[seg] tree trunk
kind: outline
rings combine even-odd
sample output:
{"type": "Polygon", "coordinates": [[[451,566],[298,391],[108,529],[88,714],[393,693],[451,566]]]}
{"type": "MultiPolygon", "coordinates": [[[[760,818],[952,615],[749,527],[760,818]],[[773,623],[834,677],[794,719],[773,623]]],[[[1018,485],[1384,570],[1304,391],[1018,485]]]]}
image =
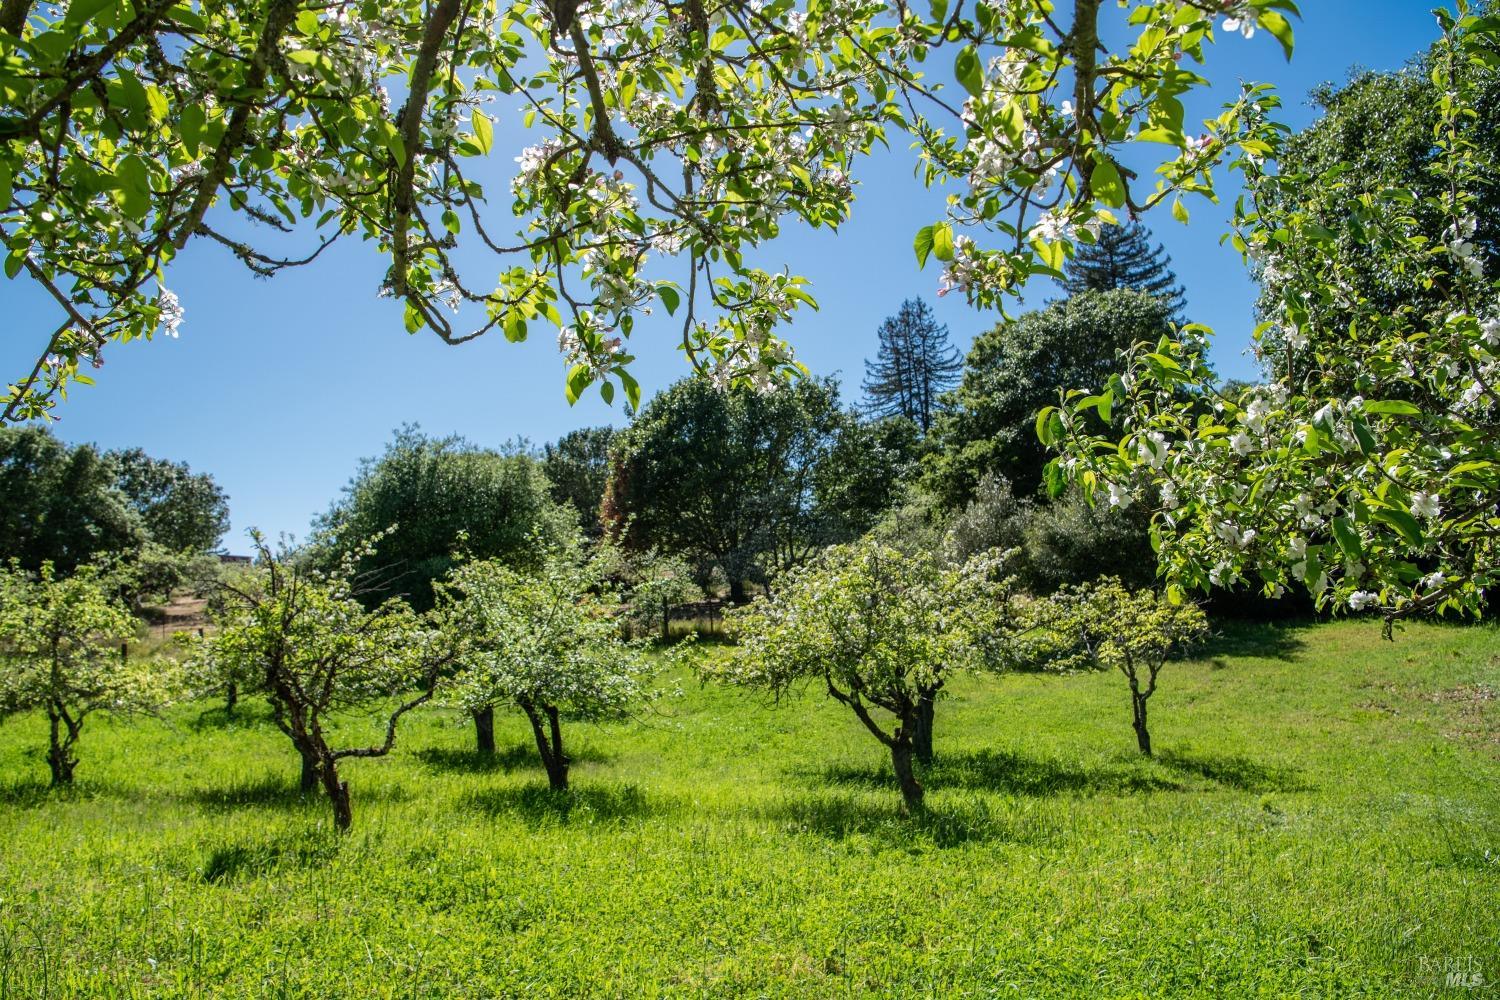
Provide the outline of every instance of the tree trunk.
{"type": "Polygon", "coordinates": [[[662,602],[662,626],[661,638],[664,644],[670,640],[670,606],[667,600],[663,597],[662,602]]]}
{"type": "Polygon", "coordinates": [[[318,759],[315,754],[300,747],[298,749],[301,756],[301,769],[299,785],[299,789],[303,794],[316,790],[320,779],[318,759]]]}
{"type": "Polygon", "coordinates": [[[924,792],[914,773],[913,764],[914,754],[910,738],[904,735],[905,731],[904,726],[891,749],[893,765],[900,787],[905,807],[908,814],[922,811],[924,807],[923,798],[924,792]]]}
{"type": "Polygon", "coordinates": [[[1152,756],[1151,740],[1147,724],[1147,697],[1133,691],[1132,695],[1133,713],[1133,727],[1137,737],[1139,750],[1143,755],[1152,756]]]}
{"type": "Polygon", "coordinates": [[[555,791],[566,791],[568,787],[569,760],[563,751],[558,712],[554,706],[542,706],[548,720],[548,727],[544,728],[541,716],[533,705],[523,703],[522,707],[531,724],[541,759],[548,776],[550,787],[555,791]]]}
{"type": "Polygon", "coordinates": [[[69,786],[73,783],[77,760],[71,753],[71,740],[64,739],[61,726],[63,721],[57,712],[49,709],[49,745],[48,762],[51,774],[51,783],[52,787],[69,786]]]}
{"type": "Polygon", "coordinates": [[[236,708],[238,699],[238,689],[237,685],[234,681],[230,681],[227,686],[225,707],[226,717],[233,717],[236,708]]]}
{"type": "Polygon", "coordinates": [[[348,784],[339,778],[336,761],[329,757],[320,767],[320,775],[322,783],[332,805],[335,828],[341,832],[349,830],[352,823],[352,811],[348,784]]]}
{"type": "Polygon", "coordinates": [[[730,587],[729,598],[730,602],[737,606],[746,603],[746,590],[745,581],[740,578],[731,578],[729,582],[730,587]]]}
{"type": "Polygon", "coordinates": [[[933,736],[936,692],[921,692],[917,705],[914,723],[913,748],[916,758],[925,765],[930,765],[934,759],[933,736]]]}
{"type": "Polygon", "coordinates": [[[490,705],[473,713],[476,735],[476,747],[479,754],[486,755],[494,755],[496,751],[494,728],[494,707],[490,705]]]}

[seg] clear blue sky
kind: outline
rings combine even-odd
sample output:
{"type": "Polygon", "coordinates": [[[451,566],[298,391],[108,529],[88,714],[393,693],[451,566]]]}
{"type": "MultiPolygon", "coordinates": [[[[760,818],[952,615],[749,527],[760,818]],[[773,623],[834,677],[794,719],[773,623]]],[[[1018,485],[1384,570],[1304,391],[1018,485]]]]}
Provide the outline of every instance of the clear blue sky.
{"type": "MultiPolygon", "coordinates": [[[[376,454],[402,422],[418,422],[430,433],[457,432],[480,444],[495,445],[520,436],[538,445],[577,427],[625,421],[619,406],[606,407],[595,393],[571,408],[561,393],[563,370],[551,332],[539,331],[528,344],[510,345],[497,333],[454,349],[430,334],[406,335],[399,307],[374,294],[384,266],[361,245],[338,247],[314,266],[256,280],[217,246],[198,241],[174,264],[167,280],[187,310],[180,339],[111,347],[97,387],[77,387],[61,408],[53,430],[69,442],[93,441],[105,447],[135,446],[213,474],[230,494],[233,522],[225,547],[242,552],[247,527],[305,535],[310,518],[335,498],[361,456],[376,454]]],[[[864,359],[874,351],[876,327],[906,297],[928,297],[962,349],[996,319],[953,298],[935,300],[937,271],[918,272],[910,245],[915,230],[939,217],[940,195],[923,191],[911,175],[912,155],[902,148],[864,165],[852,222],[837,234],[788,230],[772,252],[812,281],[822,311],[808,314],[789,332],[801,358],[816,373],[842,375],[847,400],[856,399],[864,359]]],[[[1245,79],[1274,83],[1284,95],[1284,119],[1299,127],[1311,118],[1305,95],[1318,82],[1344,79],[1352,66],[1383,70],[1399,66],[1436,36],[1429,0],[1303,0],[1296,57],[1287,65],[1269,35],[1221,37],[1207,69],[1220,94],[1192,111],[1204,118],[1245,79]]],[[[1225,375],[1251,375],[1254,366],[1245,355],[1255,292],[1234,252],[1219,246],[1229,210],[1198,201],[1186,228],[1163,216],[1150,220],[1188,291],[1190,315],[1219,331],[1218,367],[1225,375]]],[[[6,330],[0,341],[0,361],[10,378],[34,358],[35,344],[56,326],[55,310],[22,280],[0,283],[6,330]]],[[[647,320],[636,329],[637,374],[648,396],[687,371],[674,345],[679,331],[664,320],[647,320]]],[[[519,135],[501,121],[494,152],[509,167],[519,135]]],[[[1052,291],[1038,286],[1030,304],[1041,304],[1052,291]]]]}

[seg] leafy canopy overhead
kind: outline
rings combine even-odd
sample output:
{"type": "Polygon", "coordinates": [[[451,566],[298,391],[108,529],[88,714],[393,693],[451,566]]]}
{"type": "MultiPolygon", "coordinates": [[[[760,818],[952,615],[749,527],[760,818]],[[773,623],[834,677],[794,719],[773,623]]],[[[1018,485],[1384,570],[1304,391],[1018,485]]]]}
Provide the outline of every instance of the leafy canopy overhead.
{"type": "Polygon", "coordinates": [[[1206,361],[1206,331],[1196,326],[1135,349],[1100,393],[1073,392],[1037,420],[1041,437],[1065,452],[1054,467],[1056,487],[1069,477],[1118,504],[1160,492],[1153,530],[1163,569],[1177,590],[1244,582],[1258,584],[1270,595],[1304,584],[1324,607],[1381,610],[1387,621],[1431,610],[1477,612],[1500,575],[1500,284],[1475,242],[1477,218],[1496,175],[1491,139],[1475,107],[1500,65],[1500,17],[1472,15],[1461,2],[1458,17],[1437,11],[1445,35],[1430,57],[1437,129],[1424,185],[1369,188],[1360,174],[1335,161],[1320,173],[1275,174],[1249,162],[1250,197],[1240,203],[1234,244],[1261,267],[1268,320],[1259,332],[1266,349],[1270,382],[1233,392],[1219,388],[1206,361]],[[1373,261],[1421,292],[1395,304],[1366,280],[1373,261]],[[1090,429],[1093,413],[1113,411],[1123,420],[1124,439],[1090,429]],[[1347,206],[1337,218],[1322,213],[1330,202],[1347,206]]]}
{"type": "Polygon", "coordinates": [[[608,401],[618,385],[638,405],[627,341],[639,316],[658,305],[681,320],[681,346],[692,363],[724,380],[770,385],[799,369],[775,328],[812,301],[803,278],[750,263],[787,223],[834,227],[847,219],[859,159],[877,144],[915,141],[925,182],[954,184],[946,218],[916,234],[916,255],[944,265],[943,286],[991,306],[1035,273],[1057,274],[1077,240],[1089,241],[1114,210],[1137,214],[1165,202],[1184,218],[1183,195],[1212,194],[1211,170],[1233,150],[1265,153],[1267,91],[1251,87],[1214,120],[1189,124],[1184,101],[1209,82],[1198,71],[1218,30],[1252,35],[1258,25],[1290,51],[1292,0],[1019,0],[898,6],[864,0],[715,0],[518,3],[402,0],[340,4],[247,0],[208,5],[152,0],[128,5],[79,0],[60,10],[28,0],[4,0],[0,15],[0,223],[6,277],[38,286],[59,308],[55,329],[36,331],[36,363],[10,377],[1,421],[44,415],[73,382],[87,382],[107,343],[178,332],[185,308],[167,286],[171,261],[193,240],[214,244],[260,275],[314,262],[335,241],[368,241],[386,262],[369,283],[403,303],[406,326],[457,343],[496,329],[518,341],[542,323],[559,329],[570,400],[596,382],[608,401]],[[508,192],[492,184],[496,121],[516,117],[535,140],[520,152],[508,192]],[[1158,162],[1154,181],[1120,163],[1158,162]]]}

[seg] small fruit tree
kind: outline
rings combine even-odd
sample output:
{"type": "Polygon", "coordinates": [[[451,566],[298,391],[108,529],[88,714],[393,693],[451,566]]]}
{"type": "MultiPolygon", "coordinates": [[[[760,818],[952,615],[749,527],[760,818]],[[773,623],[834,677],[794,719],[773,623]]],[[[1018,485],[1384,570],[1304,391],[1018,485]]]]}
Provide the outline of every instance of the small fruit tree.
{"type": "Polygon", "coordinates": [[[527,573],[489,559],[460,566],[443,587],[440,606],[467,632],[471,645],[453,682],[453,698],[468,711],[475,712],[507,702],[519,707],[529,722],[552,789],[567,790],[571,760],[563,743],[563,719],[595,720],[623,717],[651,697],[646,685],[652,670],[638,643],[625,640],[600,589],[600,566],[572,547],[550,553],[539,568],[527,573]]]}
{"type": "Polygon", "coordinates": [[[369,555],[378,538],[350,553],[341,573],[327,574],[303,568],[292,552],[274,552],[260,535],[253,536],[264,575],[263,586],[241,589],[228,582],[217,634],[206,640],[206,654],[225,676],[260,676],[278,727],[288,736],[302,760],[302,789],[309,790],[320,782],[331,801],[336,828],[346,831],[353,823],[349,787],[339,774],[339,764],[346,759],[382,757],[394,748],[399,721],[406,713],[431,700],[444,669],[460,655],[465,643],[447,619],[435,614],[419,615],[397,598],[369,611],[359,603],[348,572],[356,559],[369,555]],[[333,729],[333,714],[358,711],[383,716],[383,737],[371,744],[338,747],[333,729]]]}
{"type": "Polygon", "coordinates": [[[1008,582],[996,578],[999,561],[992,553],[979,556],[958,567],[945,567],[930,553],[906,554],[878,542],[868,539],[829,549],[805,567],[790,571],[776,585],[773,595],[733,614],[731,624],[741,640],[736,655],[707,668],[721,680],[770,690],[778,696],[805,682],[823,682],[829,695],[849,708],[889,751],[907,810],[922,809],[924,791],[914,772],[921,708],[956,670],[1000,663],[997,642],[1009,629],[1012,605],[1008,582]]]}
{"type": "Polygon", "coordinates": [[[0,568],[0,717],[40,708],[49,722],[48,762],[53,786],[71,785],[77,763],[76,749],[86,718],[96,711],[128,713],[152,710],[165,704],[171,689],[170,673],[161,661],[125,658],[120,645],[134,637],[135,621],[122,604],[111,597],[93,568],[85,566],[69,577],[58,578],[50,561],[36,575],[23,571],[15,564],[0,568]]]}
{"type": "Polygon", "coordinates": [[[1207,622],[1203,611],[1191,603],[1175,603],[1153,590],[1128,590],[1116,579],[1106,579],[1060,592],[1049,601],[1043,617],[1065,642],[1076,643],[1076,655],[1058,661],[1063,666],[1082,664],[1098,669],[1118,669],[1128,682],[1131,695],[1132,724],[1141,754],[1153,754],[1147,714],[1148,701],[1156,692],[1159,673],[1168,658],[1181,653],[1206,636],[1207,622]]]}

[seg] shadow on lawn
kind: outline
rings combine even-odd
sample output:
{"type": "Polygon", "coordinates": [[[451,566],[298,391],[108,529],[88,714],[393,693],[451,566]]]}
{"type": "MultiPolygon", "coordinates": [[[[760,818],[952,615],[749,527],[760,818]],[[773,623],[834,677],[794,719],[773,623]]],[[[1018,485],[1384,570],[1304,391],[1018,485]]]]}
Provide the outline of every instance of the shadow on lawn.
{"type": "Polygon", "coordinates": [[[21,778],[0,784],[0,805],[21,808],[34,808],[61,798],[72,799],[90,797],[87,789],[81,791],[77,787],[53,788],[48,781],[38,778],[21,778]]]}
{"type": "Polygon", "coordinates": [[[216,846],[206,853],[200,874],[205,883],[223,883],[246,877],[260,877],[279,870],[322,867],[338,855],[343,835],[323,830],[310,830],[269,840],[238,842],[216,846]]]}
{"type": "Polygon", "coordinates": [[[1179,772],[1195,775],[1237,790],[1251,792],[1296,792],[1310,790],[1313,786],[1295,769],[1263,764],[1246,757],[1236,755],[1196,753],[1184,750],[1164,750],[1155,758],[1163,765],[1179,772]]]}
{"type": "Polygon", "coordinates": [[[660,804],[650,801],[637,786],[584,785],[557,792],[541,782],[473,793],[460,800],[462,805],[491,817],[506,816],[518,817],[533,825],[619,823],[644,818],[660,810],[660,804]]]}
{"type": "Polygon", "coordinates": [[[197,732],[226,729],[252,729],[275,728],[274,716],[271,707],[261,699],[241,701],[231,714],[223,705],[204,709],[187,722],[188,727],[197,732]]]}
{"type": "Polygon", "coordinates": [[[1308,626],[1293,624],[1230,622],[1213,634],[1193,658],[1214,661],[1229,657],[1250,657],[1291,661],[1306,647],[1302,634],[1308,626]]]}
{"type": "Polygon", "coordinates": [[[898,796],[889,802],[872,803],[867,797],[835,792],[788,796],[757,811],[759,815],[784,825],[788,833],[811,833],[837,842],[864,837],[885,848],[912,851],[928,845],[941,849],[976,843],[1000,841],[1021,844],[1038,845],[1052,840],[1057,832],[1036,816],[1011,817],[999,814],[983,801],[929,803],[927,808],[910,816],[902,811],[898,796]]]}
{"type": "MultiPolygon", "coordinates": [[[[1129,793],[1183,790],[1184,785],[1131,766],[1085,766],[1055,759],[1033,757],[1012,751],[986,749],[973,752],[940,752],[932,765],[919,775],[925,787],[932,789],[951,788],[1026,796],[1046,796],[1071,794],[1129,793]]],[[[834,765],[814,773],[823,781],[839,784],[896,789],[896,781],[889,763],[878,765],[834,765]]]]}
{"type": "Polygon", "coordinates": [[[322,794],[321,787],[304,792],[290,778],[266,773],[263,777],[237,780],[227,784],[189,789],[183,797],[201,807],[216,811],[230,811],[246,807],[297,808],[319,800],[322,794]]]}
{"type": "MultiPolygon", "coordinates": [[[[413,755],[425,766],[434,770],[473,774],[496,773],[511,773],[524,770],[541,770],[541,763],[535,743],[519,743],[498,750],[491,755],[469,748],[435,747],[419,750],[413,755]]],[[[587,745],[568,750],[572,761],[596,763],[607,761],[609,756],[587,745]]]]}

